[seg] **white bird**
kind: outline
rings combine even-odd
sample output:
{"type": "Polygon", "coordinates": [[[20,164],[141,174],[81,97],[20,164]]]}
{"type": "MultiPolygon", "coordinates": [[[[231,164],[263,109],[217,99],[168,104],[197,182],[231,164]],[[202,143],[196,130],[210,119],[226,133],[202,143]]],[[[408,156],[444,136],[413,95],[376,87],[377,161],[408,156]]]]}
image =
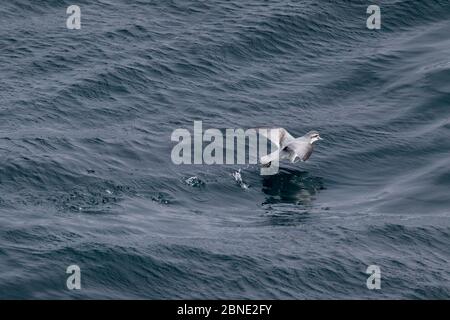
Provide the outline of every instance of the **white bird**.
{"type": "Polygon", "coordinates": [[[283,128],[276,128],[274,129],[260,129],[258,132],[274,143],[278,148],[275,152],[261,157],[260,160],[262,166],[266,167],[270,166],[271,162],[278,158],[280,160],[285,159],[289,159],[292,164],[299,160],[304,161],[308,160],[313,151],[313,143],[319,140],[323,140],[317,131],[310,131],[303,136],[296,139],[283,128]]]}

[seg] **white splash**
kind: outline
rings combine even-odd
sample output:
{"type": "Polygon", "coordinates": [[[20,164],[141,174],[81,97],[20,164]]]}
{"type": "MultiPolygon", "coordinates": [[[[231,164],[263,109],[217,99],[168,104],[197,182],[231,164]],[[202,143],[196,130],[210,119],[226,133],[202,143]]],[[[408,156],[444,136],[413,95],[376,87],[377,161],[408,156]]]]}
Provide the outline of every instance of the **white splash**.
{"type": "Polygon", "coordinates": [[[241,173],[241,169],[237,170],[239,171],[232,172],[234,173],[232,174],[235,180],[242,189],[248,189],[249,187],[249,185],[248,185],[243,181],[241,173]]]}
{"type": "Polygon", "coordinates": [[[196,176],[192,176],[184,180],[184,182],[188,185],[192,187],[200,187],[206,184],[200,179],[196,176]]]}

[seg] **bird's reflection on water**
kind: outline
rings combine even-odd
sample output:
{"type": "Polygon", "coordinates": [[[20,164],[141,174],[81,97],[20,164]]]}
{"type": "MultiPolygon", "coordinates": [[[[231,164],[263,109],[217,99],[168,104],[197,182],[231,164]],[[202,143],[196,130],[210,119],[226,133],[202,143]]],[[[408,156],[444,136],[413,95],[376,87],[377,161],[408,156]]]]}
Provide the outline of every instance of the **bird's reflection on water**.
{"type": "Polygon", "coordinates": [[[261,204],[267,209],[265,216],[266,220],[264,224],[283,226],[291,226],[305,223],[311,216],[309,212],[316,195],[320,190],[324,189],[323,182],[323,178],[312,176],[307,172],[288,169],[283,169],[276,175],[263,177],[262,186],[262,190],[266,195],[265,201],[261,204]]]}
{"type": "Polygon", "coordinates": [[[287,203],[308,206],[314,200],[314,196],[321,190],[324,189],[322,177],[315,177],[308,174],[310,173],[303,171],[298,171],[290,169],[283,169],[278,174],[270,176],[263,176],[262,186],[262,190],[267,196],[263,204],[263,205],[268,204],[287,203]]]}

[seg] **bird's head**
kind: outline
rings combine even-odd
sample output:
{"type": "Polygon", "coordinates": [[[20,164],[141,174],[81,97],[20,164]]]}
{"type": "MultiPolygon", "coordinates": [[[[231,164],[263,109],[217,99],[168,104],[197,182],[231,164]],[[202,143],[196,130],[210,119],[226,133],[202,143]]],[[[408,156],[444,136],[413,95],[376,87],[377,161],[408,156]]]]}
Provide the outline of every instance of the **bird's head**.
{"type": "Polygon", "coordinates": [[[320,137],[319,132],[315,131],[311,131],[309,132],[305,135],[309,140],[310,144],[312,144],[316,141],[320,140],[324,140],[320,137]]]}

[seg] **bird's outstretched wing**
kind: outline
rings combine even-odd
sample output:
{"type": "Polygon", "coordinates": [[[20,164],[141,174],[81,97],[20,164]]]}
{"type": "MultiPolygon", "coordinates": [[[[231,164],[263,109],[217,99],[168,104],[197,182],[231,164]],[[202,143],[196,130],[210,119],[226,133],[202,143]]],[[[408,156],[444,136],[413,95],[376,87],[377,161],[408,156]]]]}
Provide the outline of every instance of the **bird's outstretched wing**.
{"type": "Polygon", "coordinates": [[[293,136],[288,133],[284,128],[257,128],[257,132],[273,143],[277,148],[275,151],[267,155],[260,157],[260,161],[262,165],[269,165],[273,161],[280,158],[280,154],[281,155],[285,154],[282,151],[287,145],[295,140],[293,136]]]}
{"type": "Polygon", "coordinates": [[[296,139],[283,128],[259,128],[258,127],[257,132],[265,137],[273,143],[279,148],[282,149],[291,142],[296,139]]]}

